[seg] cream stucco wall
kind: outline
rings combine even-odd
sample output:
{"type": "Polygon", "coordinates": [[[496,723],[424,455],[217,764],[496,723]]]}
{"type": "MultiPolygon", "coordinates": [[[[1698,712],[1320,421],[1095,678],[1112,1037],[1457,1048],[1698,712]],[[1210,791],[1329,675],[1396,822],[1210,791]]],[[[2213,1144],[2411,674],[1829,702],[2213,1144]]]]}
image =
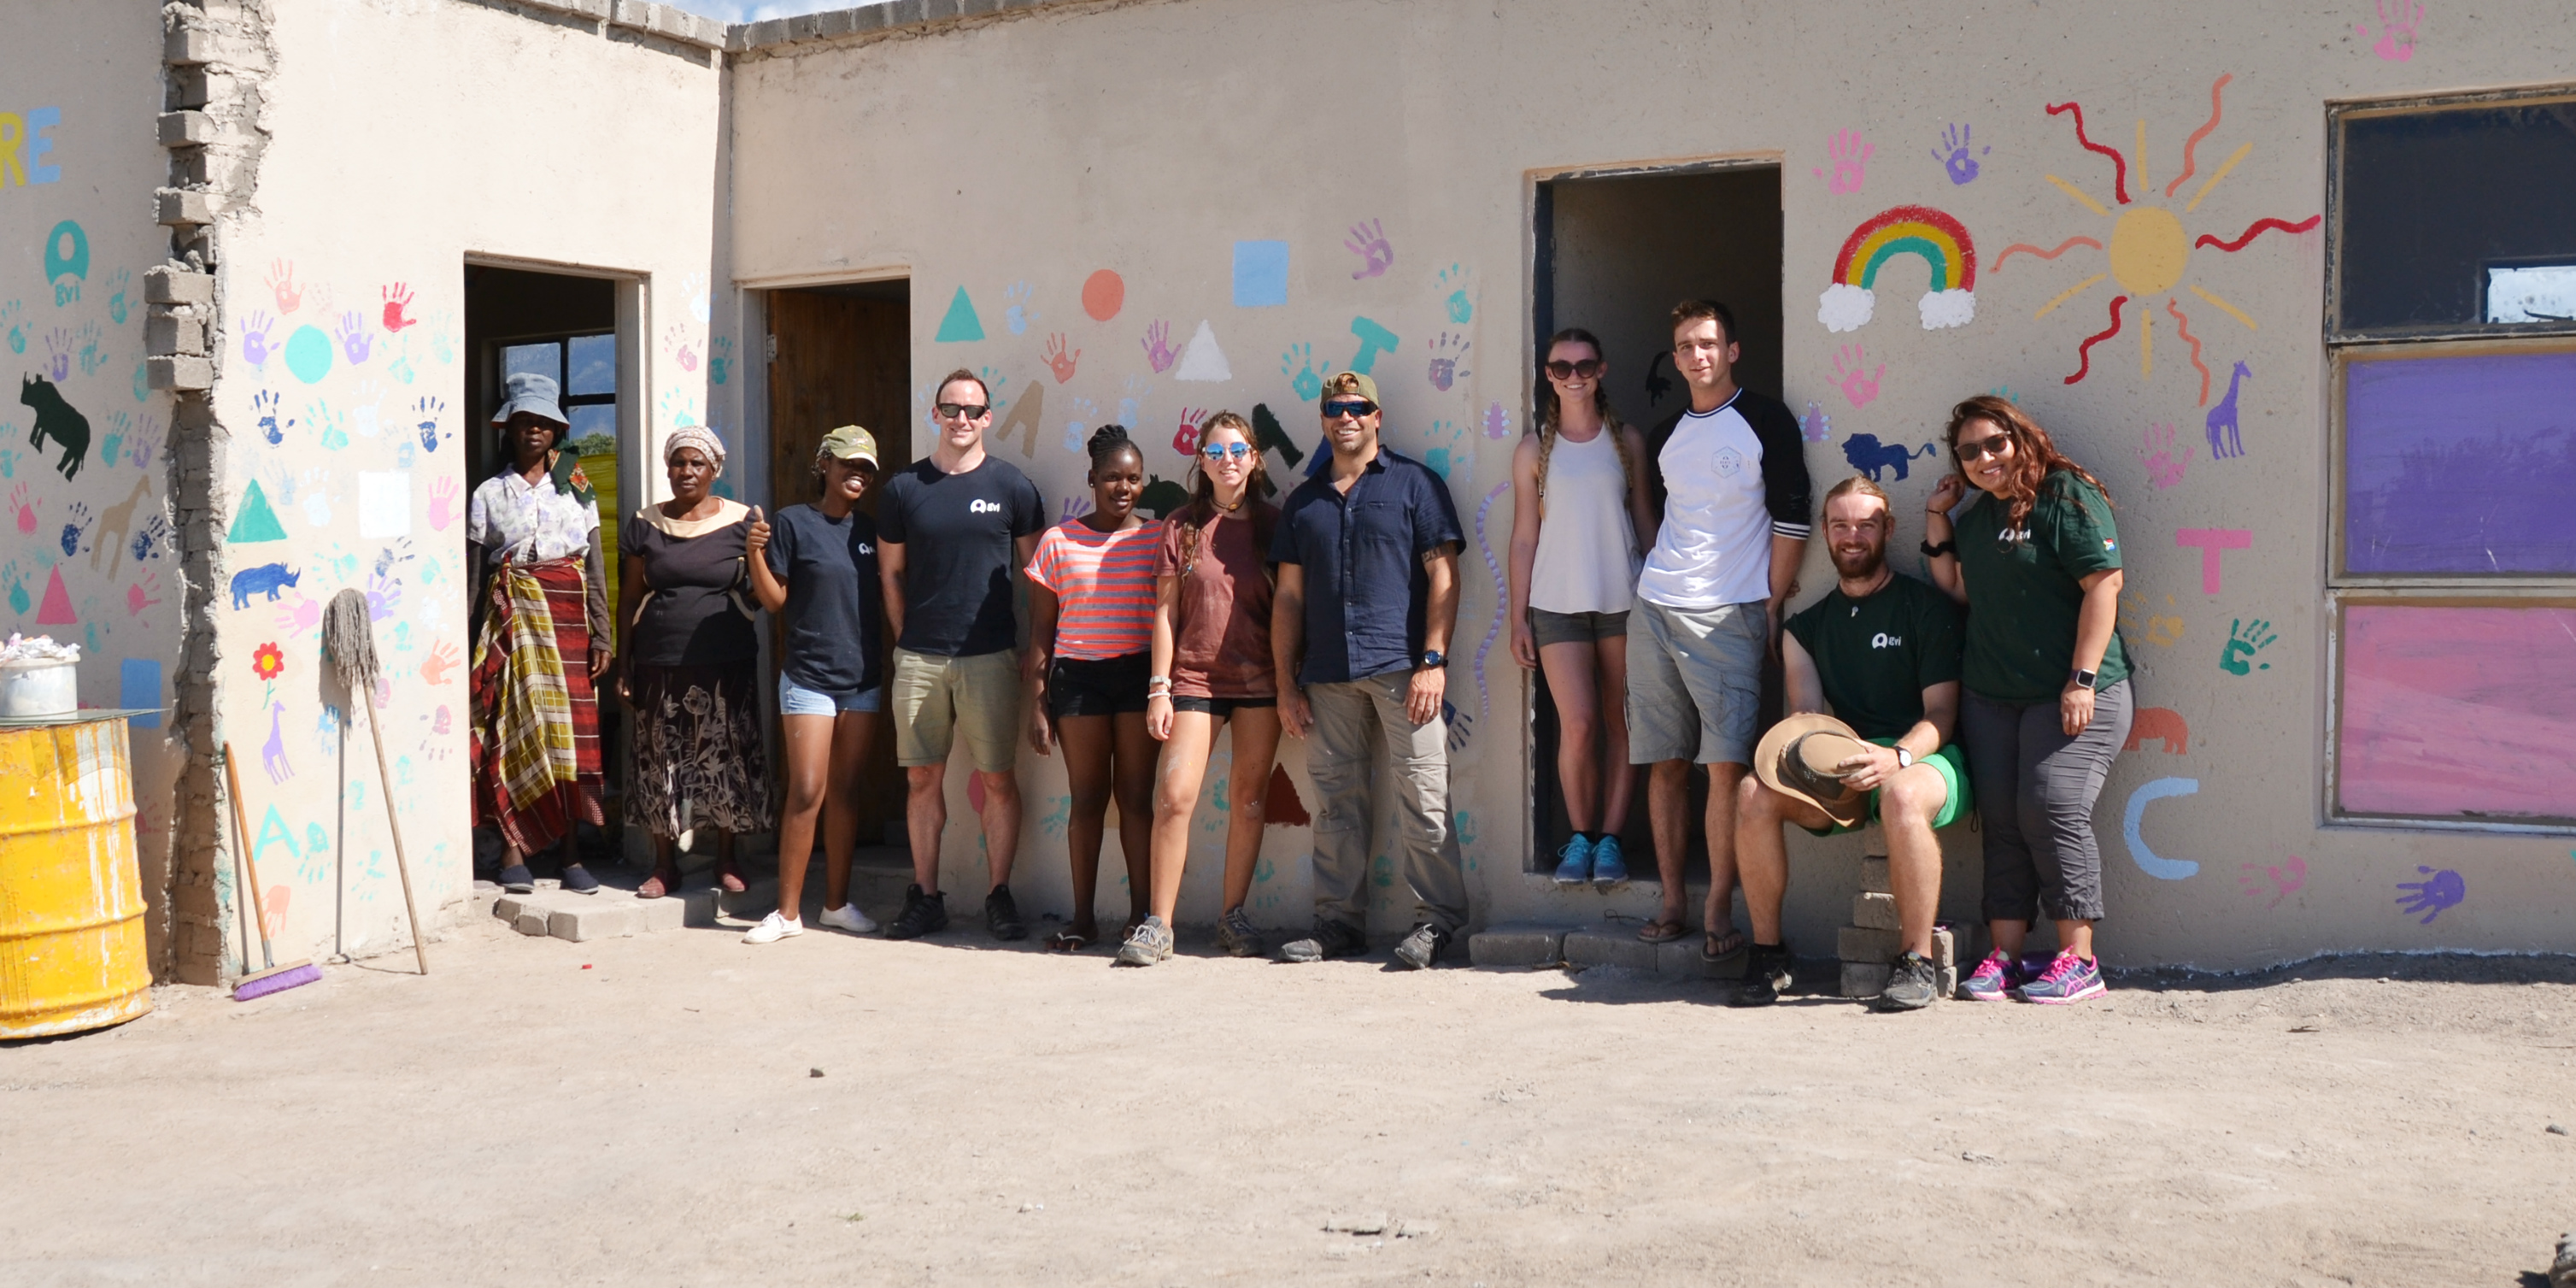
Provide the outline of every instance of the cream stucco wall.
{"type": "MultiPolygon", "coordinates": [[[[168,511],[170,398],[145,383],[143,272],[163,259],[168,235],[153,222],[153,190],[164,182],[167,160],[152,131],[162,92],[158,16],[151,7],[32,0],[11,7],[0,28],[0,280],[0,370],[7,370],[11,393],[0,409],[0,631],[48,635],[82,644],[81,700],[92,707],[163,707],[180,654],[179,587],[168,511]],[[43,382],[86,427],[86,440],[31,442],[62,415],[26,403],[30,380],[43,382]]],[[[167,953],[170,829],[183,754],[167,715],[131,725],[138,838],[153,960],[167,953]]]]}
{"type": "Polygon", "coordinates": [[[239,752],[267,907],[283,906],[281,955],[328,951],[342,750],[346,750],[348,931],[354,953],[382,951],[406,938],[378,776],[363,728],[341,737],[330,710],[342,701],[319,649],[319,610],[343,586],[370,593],[389,700],[375,710],[394,769],[398,813],[425,919],[463,897],[470,879],[466,601],[462,512],[476,480],[465,476],[468,398],[462,289],[468,258],[622,276],[641,284],[641,423],[656,433],[705,413],[718,198],[718,71],[707,59],[447,0],[295,0],[273,6],[273,72],[264,80],[266,148],[253,200],[223,216],[220,294],[224,323],[215,391],[228,522],[239,525],[254,481],[284,532],[281,540],[234,528],[219,607],[221,728],[239,752]],[[261,655],[272,645],[281,669],[270,679],[261,655]],[[270,595],[274,575],[298,579],[270,595]]]}
{"type": "MultiPolygon", "coordinates": [[[[1493,633],[1508,450],[1526,422],[1531,192],[1535,177],[1578,167],[1727,158],[1779,161],[1785,172],[1785,402],[1830,416],[1831,435],[1807,449],[1820,486],[1849,471],[1839,447],[1855,432],[1920,448],[1958,397],[2006,387],[2119,497],[2140,700],[2188,722],[2187,750],[2124,754],[2100,800],[2113,961],[2236,966],[2340,948],[2565,949],[2576,884],[2566,836],[2326,826],[2321,787],[2330,646],[2324,567],[2327,360],[2319,342],[2322,235],[2268,233],[2235,253],[2193,249],[2174,288],[2216,381],[2207,396],[2168,317],[2157,317],[2150,375],[2134,318],[2079,371],[2079,342],[2107,325],[2107,283],[2050,312],[2049,301],[2107,267],[2100,249],[2005,256],[2006,247],[2112,234],[2112,171],[2048,105],[2079,101],[2092,139],[2124,153],[2130,195],[2227,240],[2266,217],[2303,222],[2325,205],[2325,104],[2336,99],[2564,79],[2575,34],[2560,6],[2540,2],[2442,5],[2383,57],[2366,2],[2148,6],[1862,3],[1467,3],[1462,0],[1167,0],[1088,5],[744,61],[732,74],[732,260],[743,283],[910,273],[917,390],[953,366],[991,370],[1004,404],[1043,396],[1043,424],[1000,449],[1034,473],[1053,511],[1083,489],[1067,426],[1110,420],[1132,403],[1156,473],[1176,478],[1185,461],[1165,443],[1186,409],[1272,407],[1303,444],[1315,435],[1299,372],[1350,362],[1373,323],[1402,342],[1376,361],[1396,447],[1441,453],[1471,538],[1452,692],[1475,721],[1455,764],[1456,799],[1481,921],[1648,912],[1652,893],[1562,896],[1526,868],[1524,683],[1493,633]],[[1865,219],[1906,203],[1937,207],[1968,227],[1980,252],[1973,323],[1931,331],[1916,324],[1922,260],[1889,267],[1868,326],[1835,334],[1815,317],[1838,247],[1865,219]],[[2243,459],[2195,459],[2170,487],[2149,481],[2142,436],[2167,423],[2191,446],[2240,360],[2243,459]],[[1243,240],[1285,240],[1292,251],[1284,306],[1236,307],[1229,264],[1243,240]],[[1231,377],[1193,384],[1155,366],[1150,326],[1182,345],[1206,322],[1231,377]],[[2396,904],[2421,867],[2460,872],[2467,896],[2428,925],[2396,904]],[[2249,529],[2213,593],[2178,528],[2249,529]],[[2240,677],[2218,666],[2234,622],[2261,618],[2278,632],[2259,669],[2240,677]],[[1427,366],[1444,335],[1473,343],[1469,374],[1438,390],[1427,366]],[[1382,229],[1394,258],[1381,274],[1345,245],[1357,224],[1382,229]],[[2225,75],[2224,115],[2194,151],[2191,185],[2166,195],[2225,75]],[[961,289],[980,320],[981,340],[934,340],[961,289]],[[1118,311],[1085,309],[1084,282],[1103,269],[1124,281],[1118,311]],[[2197,786],[2123,823],[2143,784],[2169,777],[2197,786]],[[1976,177],[1955,182],[1944,132],[1972,126],[1976,177]],[[2183,209],[2205,178],[2242,145],[2251,151],[2195,209],[2183,209]],[[2140,858],[2196,864],[2187,878],[2158,880],[2140,858]],[[1840,131],[1868,147],[1858,167],[1837,164],[1840,131]],[[1046,361],[1056,335],[1079,361],[1060,377],[1046,361]],[[2244,323],[2187,292],[2196,285],[2244,312],[2244,323]]],[[[1854,843],[1796,843],[1789,932],[1815,952],[1844,918],[1854,843]]],[[[1061,769],[1031,758],[1023,889],[1061,901],[1061,769]]],[[[1304,830],[1273,828],[1255,908],[1279,925],[1305,920],[1304,830]]],[[[1952,837],[1945,915],[1974,917],[1976,838],[1952,837]]],[[[945,850],[959,887],[978,890],[971,812],[958,800],[945,850]]],[[[1910,553],[1933,472],[1891,483],[1910,553]]],[[[1194,874],[1187,918],[1211,915],[1211,870],[1194,874]]],[[[1801,578],[1812,596],[1831,574],[1812,546],[1801,578]]],[[[1400,886],[1381,889],[1381,925],[1401,925],[1400,886]]]]}

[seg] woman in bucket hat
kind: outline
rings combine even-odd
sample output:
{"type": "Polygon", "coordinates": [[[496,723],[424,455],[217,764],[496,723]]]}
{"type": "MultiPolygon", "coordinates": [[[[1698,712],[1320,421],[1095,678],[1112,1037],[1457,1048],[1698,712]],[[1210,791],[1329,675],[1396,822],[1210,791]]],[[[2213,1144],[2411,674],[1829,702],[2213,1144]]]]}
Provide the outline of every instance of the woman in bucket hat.
{"type": "MultiPolygon", "coordinates": [[[[476,822],[496,824],[506,849],[499,884],[517,894],[535,888],[527,856],[570,841],[576,822],[604,823],[596,682],[611,667],[612,653],[596,498],[576,454],[563,450],[569,423],[557,404],[557,382],[541,374],[509,375],[506,398],[491,420],[501,431],[505,466],[470,497],[466,531],[470,574],[483,599],[471,677],[476,822]]],[[[599,884],[569,852],[560,871],[564,890],[595,894],[599,884]]]]}

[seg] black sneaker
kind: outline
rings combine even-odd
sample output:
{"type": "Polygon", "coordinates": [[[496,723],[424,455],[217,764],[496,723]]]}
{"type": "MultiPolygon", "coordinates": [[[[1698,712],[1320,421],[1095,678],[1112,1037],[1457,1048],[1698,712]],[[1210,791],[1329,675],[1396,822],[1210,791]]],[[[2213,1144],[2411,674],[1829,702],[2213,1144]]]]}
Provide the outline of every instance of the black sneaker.
{"type": "Polygon", "coordinates": [[[1892,967],[1890,979],[1882,994],[1874,1000],[1874,1009],[1881,1011],[1908,1011],[1929,1007],[1938,995],[1938,971],[1932,960],[1922,955],[1909,952],[1899,957],[1892,967]]]}
{"type": "Polygon", "coordinates": [[[504,867],[497,876],[497,882],[505,892],[515,894],[531,894],[535,888],[535,879],[527,864],[519,863],[504,867]]]}
{"type": "Polygon", "coordinates": [[[1394,956],[1399,963],[1417,970],[1430,968],[1446,950],[1452,941],[1450,932],[1430,923],[1422,923],[1414,927],[1412,931],[1394,950],[1394,956]]]}
{"type": "Polygon", "coordinates": [[[909,940],[946,929],[950,921],[942,893],[926,893],[918,883],[908,886],[901,911],[884,929],[885,938],[895,940],[909,940]]]}
{"type": "Polygon", "coordinates": [[[1283,945],[1280,956],[1288,962],[1311,963],[1334,957],[1346,957],[1364,951],[1367,945],[1365,932],[1358,927],[1336,921],[1319,921],[1312,935],[1283,945]]]}
{"type": "Polygon", "coordinates": [[[1792,985],[1791,957],[1785,944],[1765,945],[1757,943],[1750,948],[1744,979],[1731,1004],[1741,1007],[1767,1006],[1776,1002],[1792,985]]]}
{"type": "Polygon", "coordinates": [[[560,874],[560,886],[564,892],[595,895],[601,887],[597,878],[589,873],[584,865],[576,863],[562,867],[560,874]]]}
{"type": "Polygon", "coordinates": [[[1012,941],[1025,939],[1029,931],[1006,884],[994,886],[984,903],[989,933],[997,940],[1012,941]]]}

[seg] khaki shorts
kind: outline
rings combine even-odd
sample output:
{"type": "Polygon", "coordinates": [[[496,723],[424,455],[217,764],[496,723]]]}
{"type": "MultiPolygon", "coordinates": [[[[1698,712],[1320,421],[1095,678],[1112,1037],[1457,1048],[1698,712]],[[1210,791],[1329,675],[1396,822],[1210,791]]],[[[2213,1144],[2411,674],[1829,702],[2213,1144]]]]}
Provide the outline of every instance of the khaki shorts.
{"type": "Polygon", "coordinates": [[[1631,612],[1628,636],[1628,688],[1629,758],[1634,765],[1673,760],[1749,765],[1758,730],[1768,623],[1767,605],[1755,602],[1700,609],[1674,608],[1639,598],[1631,612]]]}
{"type": "Polygon", "coordinates": [[[956,658],[921,654],[899,648],[894,651],[893,677],[889,686],[898,764],[906,768],[947,763],[955,737],[962,732],[976,769],[989,773],[1007,772],[1015,768],[1021,710],[1022,685],[1016,649],[956,658]]]}

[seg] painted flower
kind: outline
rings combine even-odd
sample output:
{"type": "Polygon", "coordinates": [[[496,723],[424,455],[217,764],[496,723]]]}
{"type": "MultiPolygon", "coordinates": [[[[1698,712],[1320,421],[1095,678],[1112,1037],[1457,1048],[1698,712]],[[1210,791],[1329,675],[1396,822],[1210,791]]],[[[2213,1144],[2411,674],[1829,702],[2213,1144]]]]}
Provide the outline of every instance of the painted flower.
{"type": "Polygon", "coordinates": [[[264,681],[273,681],[283,672],[285,660],[279,646],[272,642],[260,644],[254,653],[253,664],[255,674],[264,681]]]}

